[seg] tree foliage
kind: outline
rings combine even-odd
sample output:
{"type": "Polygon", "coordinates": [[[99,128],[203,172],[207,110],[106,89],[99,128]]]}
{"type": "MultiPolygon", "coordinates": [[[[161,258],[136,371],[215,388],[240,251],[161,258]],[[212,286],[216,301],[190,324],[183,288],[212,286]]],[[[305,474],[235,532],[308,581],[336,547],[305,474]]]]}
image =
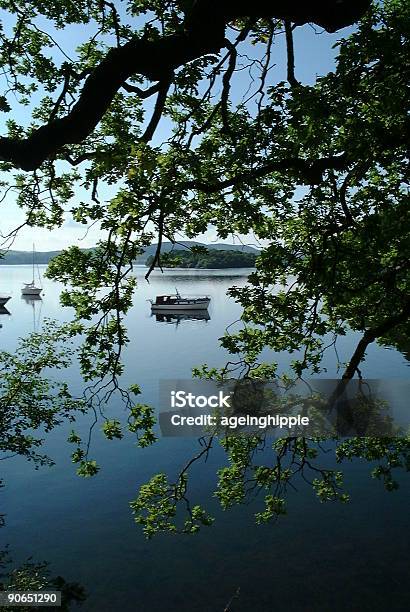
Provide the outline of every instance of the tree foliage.
{"type": "MultiPolygon", "coordinates": [[[[201,269],[238,268],[254,267],[257,256],[253,253],[231,250],[209,250],[205,249],[204,252],[200,251],[180,251],[167,253],[161,256],[161,265],[168,267],[196,268],[201,269]]],[[[145,264],[149,267],[154,263],[154,256],[149,256],[145,264]]]]}
{"type": "MultiPolygon", "coordinates": [[[[410,6],[405,0],[365,1],[266,2],[131,0],[124,2],[26,2],[2,0],[0,6],[9,23],[1,29],[2,51],[0,59],[6,84],[0,102],[6,133],[0,140],[0,157],[5,189],[12,188],[30,226],[61,227],[67,214],[86,226],[98,224],[106,237],[90,252],[71,246],[50,263],[48,276],[65,284],[61,304],[74,308],[75,329],[84,336],[78,359],[85,381],[108,378],[116,391],[122,374],[121,351],[128,341],[123,319],[131,305],[136,283],[132,275],[133,261],[158,236],[158,248],[146,275],[161,262],[162,239],[175,240],[182,234],[192,240],[213,225],[219,238],[250,233],[264,246],[246,287],[231,287],[230,294],[243,306],[242,329],[221,339],[223,347],[238,358],[242,373],[258,379],[277,376],[277,363],[259,363],[263,348],[297,353],[292,368],[294,377],[321,371],[323,352],[351,328],[362,336],[342,375],[347,380],[360,373],[367,348],[373,341],[397,345],[397,338],[408,338],[410,307],[409,284],[409,96],[410,6]],[[310,21],[330,32],[354,23],[354,28],[336,43],[336,68],[310,85],[300,82],[293,44],[294,29],[310,21]],[[284,41],[287,80],[272,81],[270,72],[280,40],[284,41]],[[87,36],[75,49],[65,50],[58,36],[80,24],[87,36]],[[238,79],[251,47],[255,50],[248,78],[238,79]],[[24,106],[29,121],[18,123],[16,103],[24,106]]],[[[171,502],[169,482],[161,475],[143,489],[133,508],[138,512],[147,504],[155,529],[168,529],[175,502],[185,501],[186,481],[179,479],[171,502]],[[163,499],[162,511],[152,518],[152,500],[158,495],[163,499]]],[[[243,499],[243,465],[235,461],[221,473],[220,498],[224,506],[243,499]]],[[[341,476],[325,472],[312,482],[322,500],[337,497],[341,476]]],[[[396,452],[386,442],[351,443],[347,456],[370,456],[379,444],[387,454],[396,452]]],[[[258,517],[261,522],[285,511],[278,491],[268,494],[266,510],[258,517]]],[[[152,414],[142,406],[136,408],[134,427],[150,430],[146,442],[152,442],[152,414]]],[[[257,485],[278,483],[278,474],[269,467],[254,473],[257,485]]],[[[97,471],[78,445],[75,456],[85,476],[97,471]]],[[[122,436],[116,420],[104,424],[104,432],[110,440],[122,436]]],[[[209,520],[200,508],[189,518],[187,530],[209,520]]],[[[298,442],[282,442],[294,458],[305,452],[298,442]]],[[[220,376],[226,373],[204,368],[202,376],[220,376]]],[[[231,459],[237,443],[224,442],[231,459]]]]}
{"type": "Polygon", "coordinates": [[[2,351],[0,355],[1,366],[0,375],[0,408],[1,412],[0,429],[0,451],[8,455],[21,455],[37,464],[53,463],[51,458],[38,452],[42,445],[46,434],[66,420],[73,421],[77,413],[86,411],[86,404],[83,398],[73,397],[66,383],[60,381],[55,377],[50,377],[49,370],[67,368],[71,363],[75,350],[72,344],[72,326],[61,326],[50,320],[41,333],[34,333],[22,340],[14,353],[2,351]]]}

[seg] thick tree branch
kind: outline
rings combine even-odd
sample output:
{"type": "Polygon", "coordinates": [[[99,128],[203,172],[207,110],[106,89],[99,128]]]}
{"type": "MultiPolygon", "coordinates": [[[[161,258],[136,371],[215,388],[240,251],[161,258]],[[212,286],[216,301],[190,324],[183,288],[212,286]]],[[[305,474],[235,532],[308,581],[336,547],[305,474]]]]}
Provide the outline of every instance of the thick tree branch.
{"type": "Polygon", "coordinates": [[[352,380],[357,372],[361,379],[361,374],[359,368],[360,363],[363,361],[368,346],[378,338],[382,337],[397,326],[406,322],[410,316],[410,300],[406,300],[402,310],[385,319],[382,323],[377,326],[370,328],[365,331],[344,371],[343,376],[336,386],[329,399],[328,405],[331,410],[340,399],[347,389],[351,380],[352,380]]]}
{"type": "Polygon", "coordinates": [[[316,184],[320,182],[323,172],[328,169],[344,170],[348,164],[348,159],[346,153],[341,155],[322,158],[311,161],[299,158],[290,158],[273,161],[248,171],[244,171],[240,174],[234,177],[210,183],[195,180],[185,183],[186,189],[195,189],[209,194],[216,193],[224,189],[245,184],[249,184],[274,172],[278,171],[293,170],[299,173],[301,178],[307,184],[316,184]]]}
{"type": "Polygon", "coordinates": [[[241,17],[286,19],[298,24],[313,22],[329,31],[333,31],[357,21],[369,7],[371,0],[313,0],[309,2],[273,0],[220,0],[216,3],[209,0],[196,0],[190,13],[186,15],[183,31],[156,40],[134,39],[120,47],[111,49],[87,79],[78,101],[67,116],[56,119],[37,129],[27,139],[0,138],[0,160],[6,161],[26,171],[35,170],[48,158],[55,156],[65,145],[81,143],[95,128],[108,109],[116,93],[130,77],[138,74],[152,81],[162,81],[177,68],[195,59],[205,55],[218,53],[225,44],[225,29],[228,22],[241,17]]]}
{"type": "Polygon", "coordinates": [[[387,318],[379,325],[373,328],[366,330],[358,344],[343,374],[343,380],[348,380],[352,379],[365,355],[365,353],[369,345],[374,342],[377,338],[382,337],[398,325],[406,322],[410,316],[410,299],[400,312],[392,315],[393,316],[387,318]]]}
{"type": "Polygon", "coordinates": [[[285,33],[286,37],[287,57],[287,79],[289,83],[292,87],[298,86],[299,83],[295,76],[295,61],[294,54],[293,33],[291,21],[285,20],[285,33]]]}
{"type": "Polygon", "coordinates": [[[69,70],[66,70],[64,78],[64,85],[62,91],[59,96],[57,100],[51,113],[50,114],[49,121],[53,121],[55,118],[63,101],[64,101],[70,85],[70,80],[71,74],[69,70]]]}
{"type": "Polygon", "coordinates": [[[237,56],[237,51],[235,46],[227,39],[225,39],[225,44],[230,51],[228,68],[224,74],[222,80],[223,87],[221,97],[221,115],[223,127],[223,132],[230,135],[233,140],[234,138],[229,125],[228,110],[229,100],[229,96],[231,85],[231,79],[236,68],[237,56]]]}
{"type": "Polygon", "coordinates": [[[141,138],[142,141],[147,143],[151,140],[154,134],[162,115],[165,105],[167,96],[171,83],[171,79],[170,77],[159,83],[159,87],[158,94],[154,110],[150,121],[144,133],[141,138]]]}
{"type": "Polygon", "coordinates": [[[153,85],[145,90],[137,86],[127,83],[123,83],[122,88],[129,93],[133,93],[137,94],[140,98],[145,99],[149,98],[152,95],[158,92],[160,88],[160,84],[158,83],[153,85]]]}

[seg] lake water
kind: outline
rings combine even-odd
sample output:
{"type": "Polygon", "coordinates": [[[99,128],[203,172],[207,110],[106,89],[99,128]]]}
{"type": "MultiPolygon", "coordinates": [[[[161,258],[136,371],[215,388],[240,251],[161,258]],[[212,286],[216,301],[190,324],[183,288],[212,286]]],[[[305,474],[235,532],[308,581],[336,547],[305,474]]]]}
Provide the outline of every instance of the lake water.
{"type": "MultiPolygon", "coordinates": [[[[344,611],[407,610],[410,558],[409,476],[399,475],[400,489],[386,494],[381,483],[370,478],[371,465],[359,460],[344,466],[346,486],[353,499],[348,505],[320,504],[308,485],[301,481],[288,495],[288,515],[273,525],[255,526],[254,513],[261,509],[260,501],[223,513],[212,495],[216,482],[215,470],[226,461],[220,448],[213,449],[206,464],[195,465],[189,496],[216,516],[214,525],[193,536],[158,536],[147,542],[133,519],[128,502],[136,496],[139,486],[157,472],[166,472],[171,479],[200,447],[195,439],[162,438],[148,449],[137,448],[131,434],[120,441],[106,441],[97,428],[93,433],[91,454],[101,466],[101,472],[91,480],[77,477],[66,440],[71,424],[49,434],[45,449],[56,460],[56,466],[37,469],[19,457],[1,462],[5,488],[0,491],[6,524],[0,533],[16,565],[31,556],[38,561],[49,561],[51,574],[82,584],[89,595],[81,609],[88,611],[147,611],[168,610],[172,612],[222,611],[239,587],[240,591],[230,609],[237,611],[344,611]]],[[[148,285],[143,279],[144,269],[138,269],[139,285],[127,322],[131,341],[124,356],[126,367],[124,383],[139,383],[143,392],[141,401],[157,405],[159,379],[190,378],[191,368],[197,365],[223,366],[228,356],[217,345],[227,326],[240,317],[240,307],[225,296],[229,286],[246,284],[246,270],[220,271],[168,271],[163,275],[155,271],[148,285]],[[211,295],[210,320],[159,321],[151,315],[147,299],[161,293],[173,292],[176,285],[180,292],[211,295]]],[[[11,314],[0,315],[0,348],[12,350],[18,338],[39,327],[44,317],[67,319],[70,314],[59,306],[59,286],[45,279],[43,301],[27,302],[20,297],[20,285],[31,278],[30,266],[0,266],[0,291],[13,293],[7,307],[11,314]]],[[[399,351],[371,345],[362,374],[369,378],[410,377],[409,362],[399,351]]],[[[350,356],[358,336],[350,334],[338,344],[339,359],[345,362],[350,356]]],[[[327,377],[336,377],[336,355],[330,351],[326,356],[327,377]]],[[[84,416],[75,427],[81,433],[86,433],[93,419],[84,416]]],[[[109,413],[124,416],[121,404],[112,406],[109,413]]],[[[74,371],[67,372],[74,388],[80,384],[74,371]]],[[[278,356],[282,369],[291,361],[288,355],[278,356]]],[[[323,461],[332,467],[331,453],[323,461]]]]}

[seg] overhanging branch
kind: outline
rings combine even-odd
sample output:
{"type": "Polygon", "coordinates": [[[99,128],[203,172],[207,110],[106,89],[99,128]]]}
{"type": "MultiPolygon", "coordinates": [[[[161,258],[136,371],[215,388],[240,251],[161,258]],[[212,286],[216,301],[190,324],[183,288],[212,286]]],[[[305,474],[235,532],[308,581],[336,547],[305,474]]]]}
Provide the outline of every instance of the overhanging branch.
{"type": "Polygon", "coordinates": [[[196,0],[185,20],[183,30],[156,40],[134,39],[120,47],[111,49],[87,79],[78,101],[65,117],[56,119],[33,131],[26,139],[0,138],[0,159],[27,171],[35,170],[47,159],[58,154],[65,145],[81,143],[93,131],[107,111],[117,91],[134,75],[140,75],[152,81],[164,81],[172,71],[199,57],[217,53],[224,47],[226,24],[240,17],[285,19],[297,24],[313,22],[329,31],[333,31],[357,21],[369,7],[371,0],[313,0],[309,2],[273,0],[220,0],[216,3],[210,0],[196,0]]]}
{"type": "Polygon", "coordinates": [[[265,177],[274,172],[279,172],[288,170],[292,170],[297,172],[306,184],[317,184],[321,181],[323,172],[328,169],[343,170],[348,166],[348,158],[346,154],[340,154],[342,155],[326,157],[311,161],[295,157],[286,159],[273,161],[248,171],[244,171],[236,176],[210,183],[196,180],[187,182],[184,186],[188,189],[198,190],[208,194],[217,193],[227,188],[252,183],[257,179],[265,177]]]}
{"type": "Polygon", "coordinates": [[[171,77],[170,77],[159,83],[158,94],[154,110],[150,121],[144,133],[141,138],[142,141],[148,143],[152,139],[161,117],[165,106],[167,96],[171,83],[171,77]]]}
{"type": "Polygon", "coordinates": [[[298,86],[299,83],[295,76],[295,61],[294,54],[293,33],[291,21],[285,20],[285,33],[286,37],[287,57],[287,79],[289,83],[292,87],[298,86]]]}
{"type": "Polygon", "coordinates": [[[368,346],[378,338],[382,337],[397,326],[407,321],[410,316],[410,301],[407,301],[401,311],[385,319],[382,323],[375,327],[365,331],[355,350],[355,351],[343,374],[343,380],[348,380],[352,379],[365,355],[368,346]]]}

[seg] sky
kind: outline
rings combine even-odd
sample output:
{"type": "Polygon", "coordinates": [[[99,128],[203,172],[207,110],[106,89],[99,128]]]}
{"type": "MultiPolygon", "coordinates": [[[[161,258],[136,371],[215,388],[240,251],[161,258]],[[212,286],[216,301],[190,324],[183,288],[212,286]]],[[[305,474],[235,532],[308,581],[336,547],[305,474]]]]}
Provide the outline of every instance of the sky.
{"type": "MultiPolygon", "coordinates": [[[[330,35],[316,26],[306,25],[295,29],[294,34],[296,77],[303,83],[314,83],[316,77],[325,74],[334,69],[337,50],[331,48],[340,38],[347,35],[352,29],[346,28],[330,35]]],[[[94,245],[104,236],[97,226],[89,227],[76,223],[68,212],[67,218],[62,227],[51,231],[39,228],[23,227],[19,232],[11,248],[18,250],[31,250],[34,241],[38,251],[59,250],[73,244],[86,248],[94,245]]],[[[0,205],[0,231],[3,236],[24,222],[25,218],[24,212],[16,205],[14,195],[10,193],[0,205]]],[[[69,55],[75,55],[75,47],[94,33],[86,26],[70,26],[66,30],[58,32],[58,41],[69,55]]],[[[286,55],[284,37],[280,36],[274,46],[272,56],[273,66],[269,73],[270,84],[286,79],[286,55]]],[[[232,91],[233,95],[243,95],[249,84],[248,72],[244,70],[236,75],[232,91]]],[[[6,118],[11,117],[19,123],[26,123],[28,111],[23,108],[15,109],[11,100],[12,111],[6,118]]],[[[160,121],[155,138],[159,142],[165,141],[168,133],[167,119],[160,121]]],[[[216,229],[210,227],[207,232],[197,239],[208,244],[217,241],[216,229]]],[[[240,49],[240,53],[254,58],[259,51],[253,46],[245,42],[240,49]]],[[[240,241],[247,244],[255,244],[254,238],[249,235],[240,237],[240,241]]],[[[61,62],[64,58],[57,48],[53,53],[53,59],[61,62]]],[[[73,204],[84,195],[78,192],[74,196],[73,204]]],[[[109,193],[99,195],[108,199],[109,193]]]]}

